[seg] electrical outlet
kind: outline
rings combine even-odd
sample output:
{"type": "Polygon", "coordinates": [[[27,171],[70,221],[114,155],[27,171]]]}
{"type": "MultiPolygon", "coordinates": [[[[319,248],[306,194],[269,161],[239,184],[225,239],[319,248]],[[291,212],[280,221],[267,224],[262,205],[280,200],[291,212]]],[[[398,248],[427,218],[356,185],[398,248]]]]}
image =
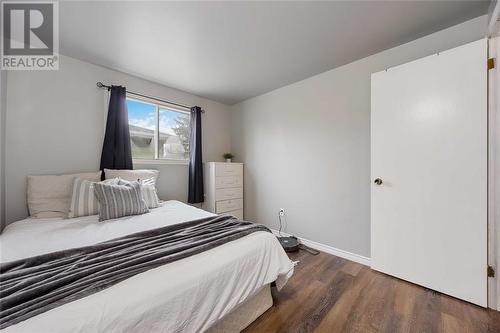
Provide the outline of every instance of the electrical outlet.
{"type": "Polygon", "coordinates": [[[285,209],[284,208],[280,208],[279,213],[280,216],[284,216],[285,214],[285,209]]]}

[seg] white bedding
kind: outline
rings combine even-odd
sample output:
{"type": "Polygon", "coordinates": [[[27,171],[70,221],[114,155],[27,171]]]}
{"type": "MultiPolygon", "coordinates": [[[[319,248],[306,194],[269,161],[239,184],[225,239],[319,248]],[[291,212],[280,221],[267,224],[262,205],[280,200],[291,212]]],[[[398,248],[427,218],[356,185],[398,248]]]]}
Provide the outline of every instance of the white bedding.
{"type": "MultiPolygon", "coordinates": [[[[61,306],[7,328],[3,332],[202,332],[234,309],[242,302],[259,291],[264,286],[275,280],[280,288],[293,273],[293,265],[273,235],[266,232],[257,232],[199,254],[144,272],[97,293],[61,306]]],[[[168,201],[147,214],[99,223],[97,216],[68,219],[26,219],[9,225],[0,236],[1,261],[5,262],[59,250],[93,244],[132,233],[211,216],[212,214],[177,201],[168,201]]]]}

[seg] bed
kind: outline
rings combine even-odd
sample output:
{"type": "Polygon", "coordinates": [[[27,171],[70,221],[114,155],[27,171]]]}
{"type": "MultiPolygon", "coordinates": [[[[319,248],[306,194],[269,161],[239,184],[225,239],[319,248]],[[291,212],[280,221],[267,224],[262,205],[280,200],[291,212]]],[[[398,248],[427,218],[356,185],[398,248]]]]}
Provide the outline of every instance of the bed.
{"type": "MultiPolygon", "coordinates": [[[[234,332],[242,329],[272,305],[268,286],[274,282],[279,290],[293,273],[293,264],[288,258],[276,239],[270,232],[258,231],[203,252],[138,274],[98,292],[62,305],[5,328],[2,332],[204,332],[234,332]]],[[[59,218],[35,219],[30,218],[10,224],[0,236],[1,263],[4,263],[62,250],[87,246],[143,231],[215,216],[213,214],[177,201],[167,201],[147,214],[125,217],[100,223],[95,215],[63,220],[59,218]]]]}

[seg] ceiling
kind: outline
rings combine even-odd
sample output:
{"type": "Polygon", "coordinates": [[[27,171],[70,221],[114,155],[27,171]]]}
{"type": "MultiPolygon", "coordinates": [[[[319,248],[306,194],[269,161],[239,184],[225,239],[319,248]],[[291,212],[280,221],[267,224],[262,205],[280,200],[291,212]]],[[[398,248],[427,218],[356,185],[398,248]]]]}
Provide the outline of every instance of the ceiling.
{"type": "Polygon", "coordinates": [[[60,49],[62,54],[131,74],[223,103],[233,104],[409,41],[486,13],[490,1],[404,1],[260,2],[187,2],[131,1],[127,2],[105,1],[60,1],[60,49]]]}

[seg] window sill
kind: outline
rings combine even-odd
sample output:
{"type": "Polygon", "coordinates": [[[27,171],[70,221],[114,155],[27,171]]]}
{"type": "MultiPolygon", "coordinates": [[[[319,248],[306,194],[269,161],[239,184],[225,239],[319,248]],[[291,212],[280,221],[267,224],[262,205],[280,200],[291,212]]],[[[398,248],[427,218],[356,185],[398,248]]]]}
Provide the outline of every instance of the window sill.
{"type": "Polygon", "coordinates": [[[144,165],[189,165],[189,161],[187,160],[178,160],[158,159],[133,159],[133,164],[144,165]]]}

